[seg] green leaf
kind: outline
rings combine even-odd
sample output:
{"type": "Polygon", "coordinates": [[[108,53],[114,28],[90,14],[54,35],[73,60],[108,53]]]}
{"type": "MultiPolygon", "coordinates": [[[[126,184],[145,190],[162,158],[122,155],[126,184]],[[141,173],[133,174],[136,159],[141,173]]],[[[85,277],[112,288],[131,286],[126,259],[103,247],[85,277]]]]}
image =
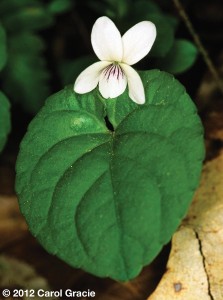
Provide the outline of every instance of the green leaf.
{"type": "Polygon", "coordinates": [[[141,18],[148,14],[153,14],[155,13],[162,14],[162,13],[159,7],[154,1],[148,0],[139,0],[137,1],[133,0],[132,3],[132,9],[133,17],[135,16],[133,15],[141,16],[141,18]]]}
{"type": "Polygon", "coordinates": [[[4,147],[7,140],[7,137],[9,133],[11,128],[10,113],[10,105],[8,100],[4,94],[0,91],[0,152],[2,151],[4,147]]]}
{"type": "Polygon", "coordinates": [[[152,22],[156,25],[157,32],[157,36],[153,46],[149,54],[149,55],[159,57],[163,57],[168,53],[172,46],[174,41],[174,31],[175,31],[174,27],[170,22],[164,15],[156,14],[147,14],[147,20],[151,21],[152,22]]]}
{"type": "Polygon", "coordinates": [[[197,57],[198,52],[197,49],[194,44],[189,41],[185,40],[176,40],[173,45],[173,46],[169,52],[165,57],[158,60],[156,65],[161,69],[169,72],[175,74],[181,73],[185,71],[191,67],[194,63],[197,57]]]}
{"type": "Polygon", "coordinates": [[[0,70],[3,70],[1,69],[5,66],[7,59],[7,49],[6,40],[6,36],[4,28],[3,28],[0,23],[0,70]]]}
{"type": "Polygon", "coordinates": [[[174,16],[170,14],[165,14],[164,17],[165,19],[173,29],[174,31],[175,33],[177,29],[177,28],[179,25],[179,19],[174,16]]]}
{"type": "Polygon", "coordinates": [[[29,55],[38,54],[45,49],[45,44],[44,46],[43,40],[36,35],[28,32],[21,32],[21,33],[11,36],[9,40],[9,47],[10,52],[13,52],[12,55],[16,53],[29,55]]]}
{"type": "Polygon", "coordinates": [[[154,1],[141,0],[137,1],[133,1],[131,8],[131,16],[129,20],[130,26],[132,26],[139,22],[143,20],[147,20],[153,22],[156,26],[157,32],[157,36],[154,44],[149,54],[149,55],[159,57],[164,57],[168,52],[173,45],[175,28],[176,26],[176,20],[173,16],[172,18],[167,14],[162,13],[158,5],[154,1]]]}
{"type": "Polygon", "coordinates": [[[45,97],[49,95],[49,88],[47,80],[49,76],[45,68],[44,61],[39,57],[28,55],[23,54],[18,54],[18,55],[11,57],[9,62],[6,67],[3,74],[3,85],[4,89],[10,97],[14,102],[19,102],[26,111],[30,113],[34,114],[41,108],[45,101],[45,97]]]}
{"type": "Polygon", "coordinates": [[[70,84],[74,82],[78,75],[86,68],[98,60],[97,59],[94,55],[86,55],[84,56],[74,60],[65,60],[59,63],[59,71],[61,79],[64,85],[70,84]]]}
{"type": "Polygon", "coordinates": [[[107,12],[111,11],[110,15],[112,16],[111,17],[116,18],[122,19],[122,18],[126,17],[129,10],[130,0],[107,0],[107,5],[110,6],[110,9],[107,9],[107,12]],[[111,13],[113,12],[113,17],[111,13]]]}
{"type": "Polygon", "coordinates": [[[33,234],[49,252],[55,254],[72,266],[81,268],[98,276],[110,277],[117,280],[126,281],[138,275],[143,266],[151,262],[161,249],[164,244],[168,242],[185,214],[191,201],[194,191],[198,185],[204,153],[203,140],[203,131],[200,120],[196,113],[196,108],[180,83],[167,73],[154,70],[141,73],[146,95],[146,104],[141,106],[134,103],[129,99],[127,91],[118,98],[105,100],[99,94],[97,90],[83,95],[78,95],[69,87],[50,97],[43,108],[30,124],[28,131],[22,142],[16,168],[17,170],[16,186],[21,210],[25,217],[33,234]],[[114,132],[108,131],[105,121],[106,114],[114,128],[114,132]]]}
{"type": "Polygon", "coordinates": [[[71,8],[72,4],[73,6],[74,0],[72,0],[72,3],[71,0],[53,0],[49,3],[48,7],[48,11],[51,13],[55,14],[64,12],[71,8]]]}
{"type": "Polygon", "coordinates": [[[46,98],[49,94],[49,87],[48,83],[49,75],[45,65],[45,61],[41,56],[41,52],[43,49],[43,44],[41,39],[34,35],[29,33],[21,33],[10,38],[8,47],[9,49],[9,57],[8,62],[1,76],[4,90],[6,91],[12,101],[20,103],[26,111],[35,114],[42,106],[46,98]]]}
{"type": "Polygon", "coordinates": [[[24,7],[20,8],[19,10],[4,16],[3,21],[4,26],[10,31],[16,32],[26,30],[24,31],[31,30],[38,30],[43,29],[53,24],[53,17],[47,10],[44,6],[39,3],[36,5],[31,5],[24,7]]]}

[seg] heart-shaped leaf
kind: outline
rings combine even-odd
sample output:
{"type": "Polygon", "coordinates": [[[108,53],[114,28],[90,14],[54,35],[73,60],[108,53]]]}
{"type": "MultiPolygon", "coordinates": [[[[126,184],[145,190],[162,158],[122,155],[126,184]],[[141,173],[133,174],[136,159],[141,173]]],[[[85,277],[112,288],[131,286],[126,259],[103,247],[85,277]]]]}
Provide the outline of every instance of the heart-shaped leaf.
{"type": "Polygon", "coordinates": [[[0,91],[0,152],[1,152],[5,145],[7,139],[8,133],[9,133],[11,128],[10,113],[10,105],[8,100],[4,94],[0,91]]]}
{"type": "Polygon", "coordinates": [[[170,75],[159,71],[141,72],[146,94],[146,104],[141,106],[136,104],[129,99],[127,92],[115,99],[103,100],[97,91],[83,95],[78,95],[69,87],[50,97],[40,112],[32,122],[22,143],[17,163],[17,175],[16,186],[21,210],[25,217],[33,234],[49,252],[55,254],[74,267],[82,268],[98,276],[110,277],[122,281],[128,280],[136,276],[144,265],[148,264],[158,253],[164,244],[168,242],[185,214],[198,184],[204,152],[201,122],[196,113],[196,108],[180,83],[170,75]],[[114,131],[108,130],[105,121],[105,115],[114,127],[114,131]]]}

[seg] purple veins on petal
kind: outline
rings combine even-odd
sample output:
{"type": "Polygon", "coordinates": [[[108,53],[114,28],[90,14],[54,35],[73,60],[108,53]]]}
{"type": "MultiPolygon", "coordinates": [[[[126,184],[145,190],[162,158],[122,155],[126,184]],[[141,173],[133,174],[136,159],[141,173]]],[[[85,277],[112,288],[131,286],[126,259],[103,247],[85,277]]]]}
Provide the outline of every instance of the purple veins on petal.
{"type": "Polygon", "coordinates": [[[122,69],[119,65],[115,64],[110,64],[110,65],[106,67],[103,71],[104,75],[107,80],[108,81],[111,75],[112,75],[112,76],[117,78],[118,81],[121,75],[122,79],[124,77],[124,73],[122,69]]]}

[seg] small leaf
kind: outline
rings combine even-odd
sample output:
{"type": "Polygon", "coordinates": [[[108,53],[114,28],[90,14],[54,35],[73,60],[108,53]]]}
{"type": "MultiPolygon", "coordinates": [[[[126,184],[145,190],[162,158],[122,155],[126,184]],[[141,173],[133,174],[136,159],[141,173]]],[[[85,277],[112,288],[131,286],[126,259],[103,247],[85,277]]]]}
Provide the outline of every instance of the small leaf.
{"type": "MultiPolygon", "coordinates": [[[[110,12],[111,10],[114,14],[113,18],[114,17],[121,19],[125,17],[127,14],[129,9],[130,1],[128,0],[107,0],[107,5],[110,6],[110,12]]],[[[109,9],[106,10],[109,11],[109,9]]]]}
{"type": "Polygon", "coordinates": [[[12,36],[9,41],[9,45],[12,53],[13,50],[13,54],[16,53],[24,54],[25,52],[27,55],[34,54],[38,54],[45,49],[45,44],[44,46],[43,40],[36,35],[28,32],[22,32],[22,33],[15,35],[12,36]]]}
{"type": "Polygon", "coordinates": [[[153,46],[149,54],[149,55],[157,57],[163,57],[168,53],[172,46],[174,41],[174,32],[175,30],[173,26],[169,21],[164,15],[156,14],[148,14],[146,19],[152,22],[156,25],[157,32],[157,36],[153,46]]]}
{"type": "Polygon", "coordinates": [[[22,142],[16,168],[17,172],[16,187],[22,212],[26,218],[31,231],[49,252],[55,254],[72,266],[82,268],[98,276],[110,277],[117,280],[126,281],[138,275],[144,265],[152,261],[164,244],[168,242],[185,214],[198,184],[204,152],[201,122],[196,113],[196,108],[182,86],[168,74],[155,70],[141,73],[146,93],[146,104],[141,106],[135,104],[129,99],[127,91],[118,98],[105,100],[99,95],[98,91],[82,95],[75,94],[71,86],[50,97],[43,108],[30,125],[27,134],[22,142]],[[114,128],[113,132],[108,130],[104,119],[106,115],[114,128]]]}
{"type": "Polygon", "coordinates": [[[179,24],[179,19],[174,16],[170,14],[165,14],[164,16],[166,21],[167,21],[172,28],[173,28],[173,29],[175,33],[179,24]]]}
{"type": "MultiPolygon", "coordinates": [[[[136,22],[140,22],[143,20],[147,20],[152,22],[155,24],[157,31],[157,36],[153,46],[149,54],[151,56],[160,57],[164,57],[168,52],[173,45],[175,28],[176,24],[176,19],[173,17],[171,17],[167,14],[162,13],[158,5],[153,1],[139,0],[141,1],[134,1],[130,9],[131,17],[129,22],[132,27],[136,22]]],[[[128,27],[129,29],[129,24],[128,27]]]]}
{"type": "Polygon", "coordinates": [[[169,72],[175,74],[181,73],[185,71],[191,67],[194,63],[197,57],[198,52],[197,49],[194,44],[189,41],[185,40],[176,40],[173,45],[173,46],[169,52],[165,57],[158,60],[156,65],[161,69],[169,72]]]}
{"type": "Polygon", "coordinates": [[[25,110],[31,113],[36,113],[42,106],[46,98],[49,94],[49,88],[48,83],[49,75],[45,65],[45,60],[41,56],[41,52],[43,48],[42,40],[36,36],[29,33],[21,33],[10,38],[8,45],[9,51],[9,58],[6,66],[1,75],[4,89],[10,97],[11,100],[15,102],[19,102],[25,110]]]}
{"type": "Polygon", "coordinates": [[[0,91],[0,152],[2,151],[4,147],[9,133],[11,128],[10,113],[10,105],[8,100],[4,94],[0,91]]]}
{"type": "Polygon", "coordinates": [[[134,15],[138,16],[142,16],[141,17],[148,14],[162,14],[162,13],[159,7],[154,1],[148,0],[137,0],[139,1],[134,1],[133,3],[132,12],[134,17],[134,15]]]}
{"type": "Polygon", "coordinates": [[[10,61],[4,71],[3,76],[3,85],[4,89],[14,102],[19,102],[26,111],[34,114],[43,106],[45,97],[49,94],[49,88],[47,80],[48,80],[49,76],[45,68],[44,61],[39,57],[31,56],[25,55],[18,55],[11,57],[10,61]]]}
{"type": "Polygon", "coordinates": [[[13,31],[13,32],[17,31],[30,30],[39,30],[45,28],[49,26],[53,23],[53,18],[51,14],[49,14],[45,7],[38,4],[39,5],[27,6],[22,8],[17,11],[14,12],[5,16],[2,21],[4,25],[9,31],[13,31]]]}
{"type": "Polygon", "coordinates": [[[71,8],[71,7],[75,1],[74,0],[70,1],[72,0],[53,0],[49,3],[48,7],[48,11],[51,13],[55,14],[62,13],[66,11],[70,8],[71,8]]]}
{"type": "Polygon", "coordinates": [[[3,28],[0,23],[0,70],[3,70],[1,69],[5,66],[7,59],[7,51],[6,40],[6,36],[4,28],[3,28]]]}

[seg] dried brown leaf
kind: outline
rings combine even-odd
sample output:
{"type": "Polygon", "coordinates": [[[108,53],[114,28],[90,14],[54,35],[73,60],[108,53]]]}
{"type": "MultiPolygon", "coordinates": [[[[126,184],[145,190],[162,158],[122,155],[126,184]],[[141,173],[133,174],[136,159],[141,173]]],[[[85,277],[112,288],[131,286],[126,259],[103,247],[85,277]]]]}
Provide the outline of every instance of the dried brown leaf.
{"type": "Polygon", "coordinates": [[[182,300],[186,299],[191,300],[195,300],[199,299],[206,300],[223,300],[223,204],[223,151],[220,156],[206,164],[203,171],[200,187],[197,192],[188,214],[178,231],[174,234],[172,242],[172,248],[167,266],[167,270],[155,291],[147,300],[172,300],[177,299],[182,300]]]}

